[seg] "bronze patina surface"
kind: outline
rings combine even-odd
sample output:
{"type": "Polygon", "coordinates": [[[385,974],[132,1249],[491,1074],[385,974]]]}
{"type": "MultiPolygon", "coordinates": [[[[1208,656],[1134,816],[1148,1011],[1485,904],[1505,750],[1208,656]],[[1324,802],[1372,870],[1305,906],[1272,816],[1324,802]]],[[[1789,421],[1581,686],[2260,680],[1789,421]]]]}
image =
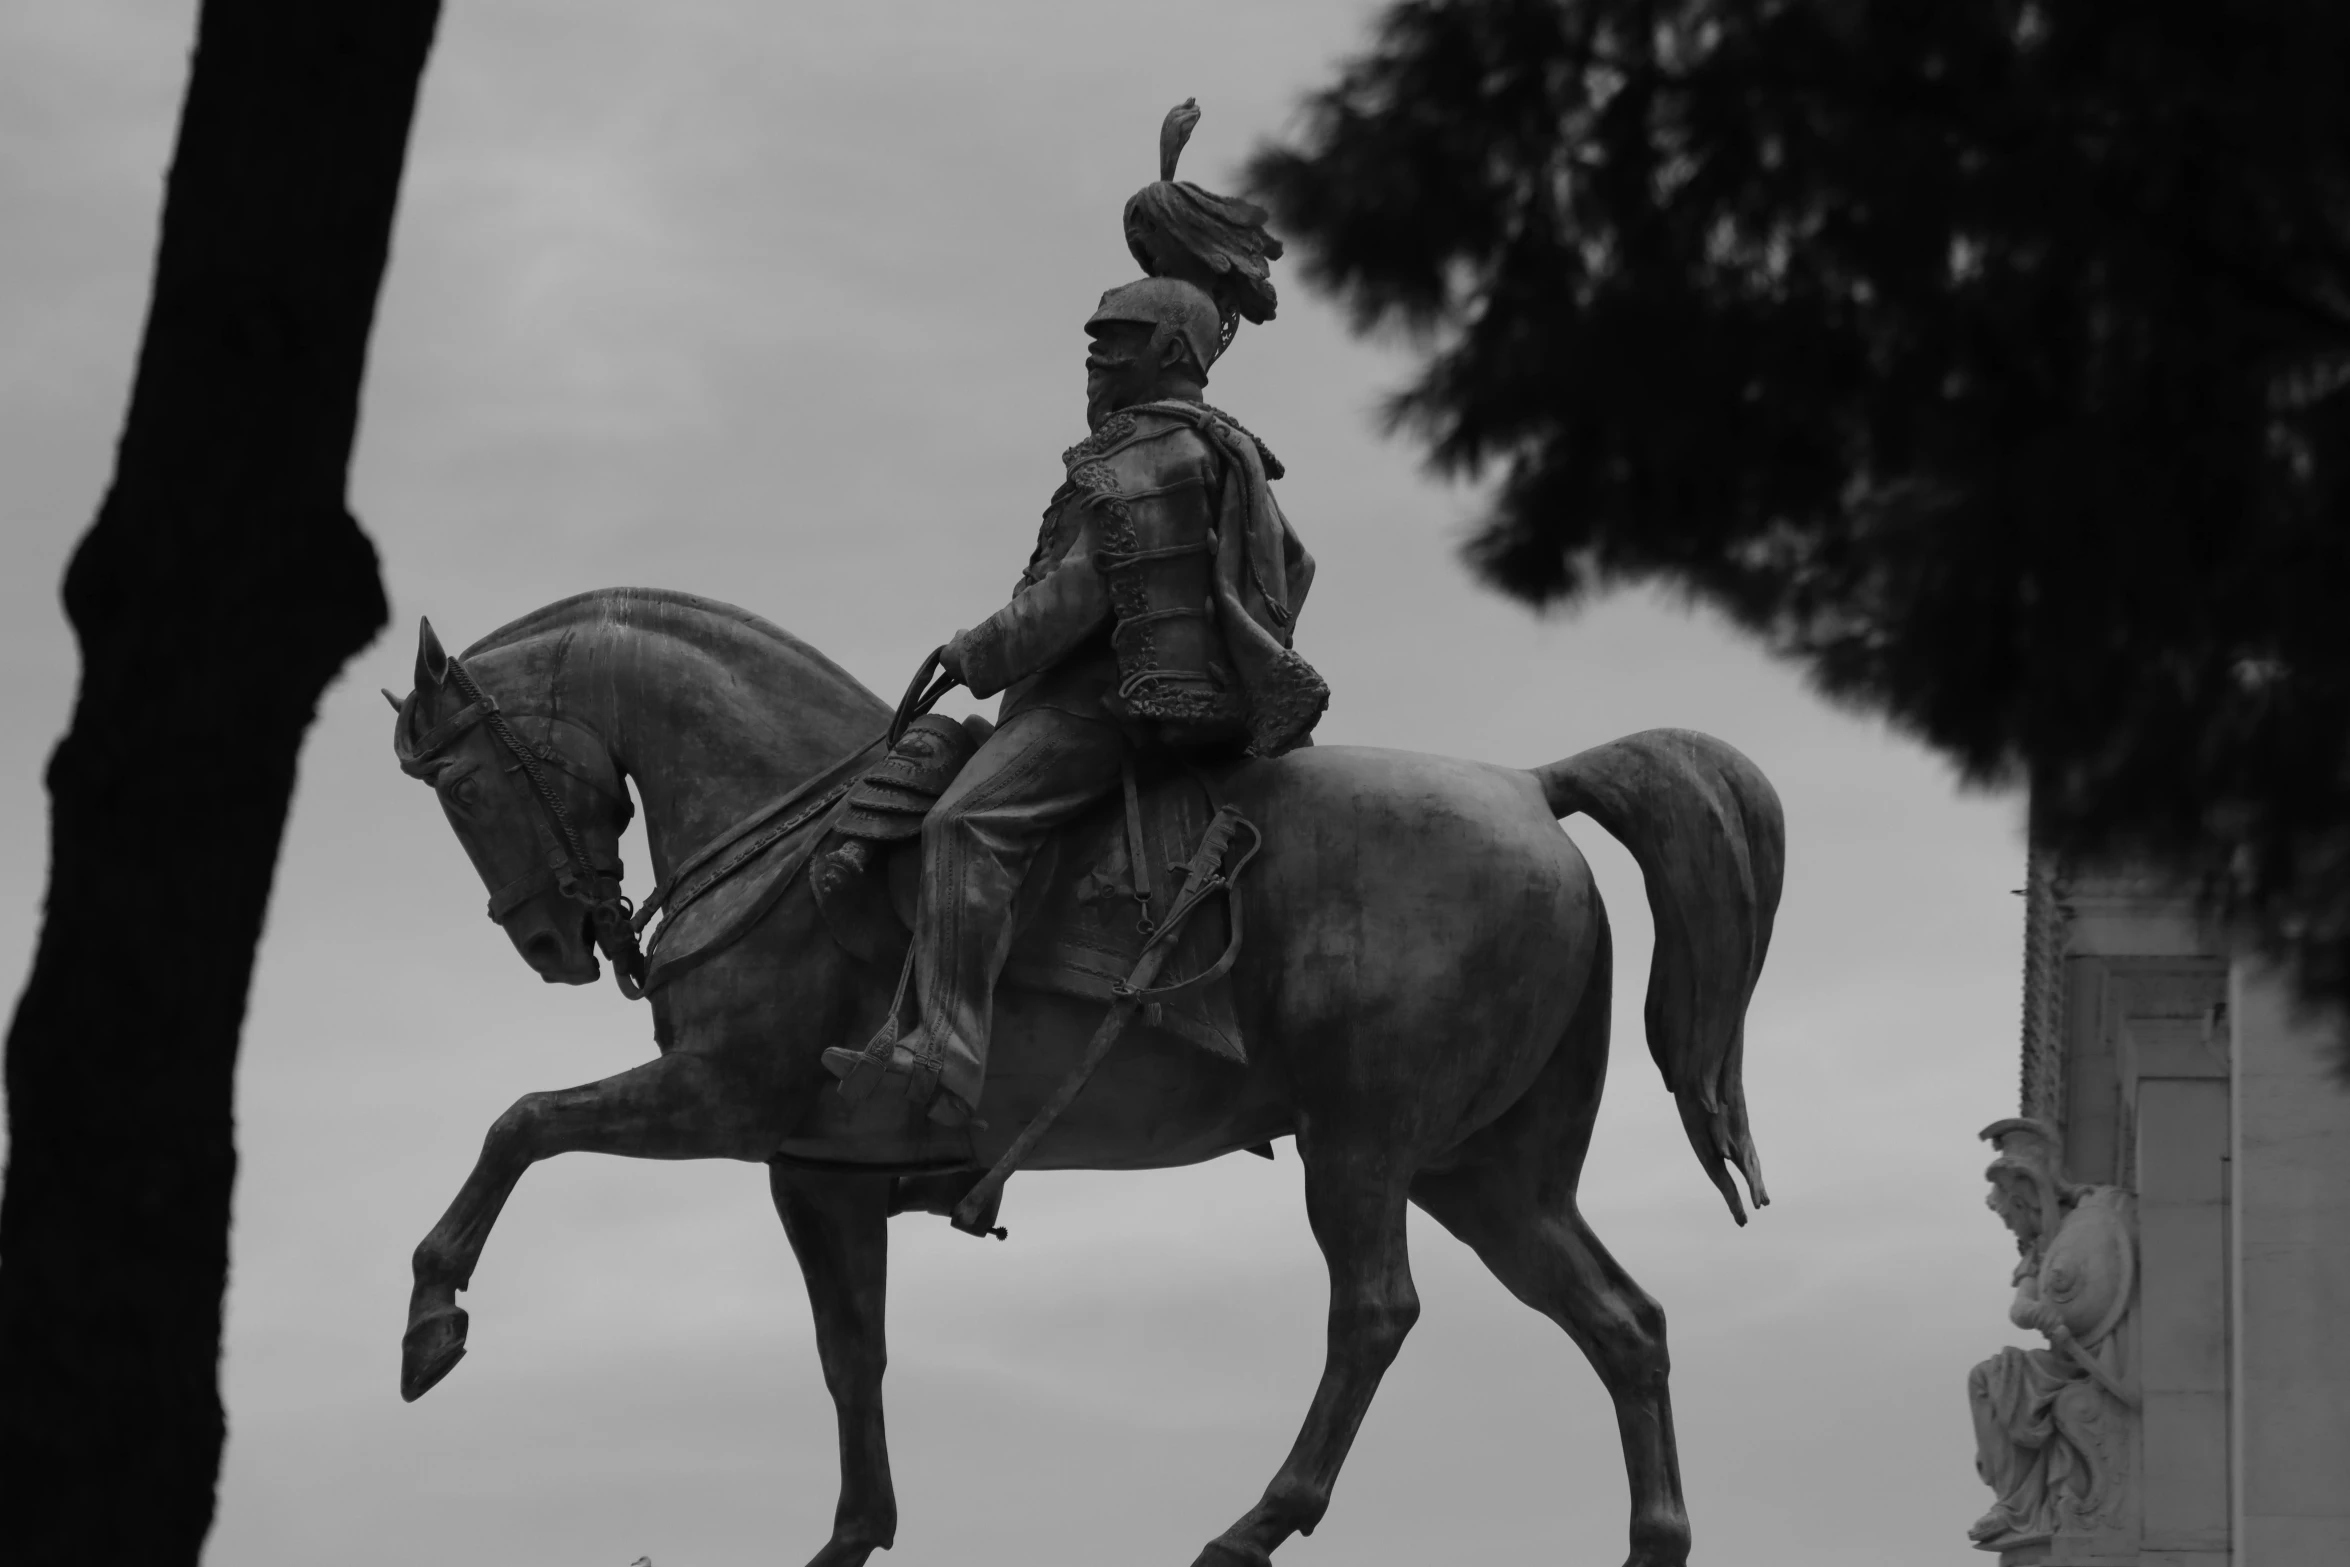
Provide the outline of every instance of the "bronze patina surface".
{"type": "Polygon", "coordinates": [[[952,1128],[972,1118],[988,1076],[994,992],[1008,957],[1023,892],[1051,843],[1154,761],[1200,767],[1241,753],[1272,758],[1306,743],[1329,698],[1328,686],[1292,643],[1314,565],[1269,487],[1282,465],[1254,435],[1202,399],[1210,375],[1243,319],[1269,321],[1277,306],[1268,263],[1282,252],[1257,206],[1174,180],[1177,159],[1199,112],[1188,100],[1162,126],[1159,178],[1126,206],[1128,244],[1148,275],[1105,291],[1085,324],[1087,437],[1064,453],[1066,479],[1048,504],[1037,546],[1008,604],[938,648],[943,675],[982,696],[1003,692],[999,723],[926,815],[906,996],[861,1050],[837,1046],[823,1058],[852,1102],[889,1087],[952,1128]]]}
{"type": "MultiPolygon", "coordinates": [[[[1201,1552],[1200,1564],[1264,1563],[1280,1542],[1320,1520],[1358,1423],[1419,1310],[1405,1251],[1405,1206],[1417,1201],[1584,1350],[1616,1404],[1629,1476],[1634,1567],[1681,1567],[1690,1548],[1673,1435],[1662,1312],[1611,1258],[1577,1212],[1576,1189],[1606,1070],[1611,962],[1607,922],[1585,862],[1557,819],[1585,812],[1625,843],[1642,865],[1658,934],[1646,1014],[1650,1044],[1704,1167],[1743,1221],[1731,1168],[1764,1200],[1740,1082],[1744,1011],[1762,964],[1780,888],[1784,836],[1777,797],[1749,761],[1719,740],[1656,729],[1532,770],[1383,750],[1315,746],[1234,767],[1222,787],[1264,841],[1240,891],[1248,935],[1230,983],[1248,1049],[1244,1064],[1147,1032],[1122,1041],[1036,1148],[1032,1166],[1105,1169],[1179,1166],[1294,1135],[1331,1288],[1327,1363],[1295,1443],[1261,1500],[1201,1552]]],[[[650,993],[657,1059],[587,1086],[526,1095],[497,1120],[454,1203],[417,1250],[401,1390],[420,1397],[464,1354],[466,1287],[502,1205],[531,1163],[568,1151],[765,1163],[779,1214],[805,1275],[841,1435],[843,1489],[818,1567],[853,1567],[893,1540],[896,1520],[880,1403],[887,1218],[900,1210],[948,1211],[1061,1083],[1103,1013],[1099,1003],[1018,988],[998,991],[978,1121],[945,1129],[894,1097],[847,1105],[819,1057],[872,1036],[890,1003],[894,975],[836,942],[804,874],[735,943],[650,993]]],[[[431,784],[523,960],[550,982],[593,982],[599,943],[627,963],[634,948],[616,934],[619,840],[634,783],[660,881],[751,816],[875,746],[890,709],[817,651],[744,611],[678,593],[620,589],[569,598],[502,628],[453,660],[426,629],[395,737],[405,767],[431,784]]]]}

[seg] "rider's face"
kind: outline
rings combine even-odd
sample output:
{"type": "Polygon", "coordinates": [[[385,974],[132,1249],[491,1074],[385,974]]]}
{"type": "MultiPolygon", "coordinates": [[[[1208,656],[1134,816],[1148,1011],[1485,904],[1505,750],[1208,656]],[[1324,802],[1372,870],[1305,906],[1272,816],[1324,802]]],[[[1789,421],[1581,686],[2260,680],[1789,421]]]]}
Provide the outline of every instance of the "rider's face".
{"type": "Polygon", "coordinates": [[[1089,326],[1090,346],[1086,357],[1087,379],[1087,416],[1089,428],[1097,427],[1120,407],[1147,400],[1159,368],[1149,350],[1152,329],[1145,323],[1107,322],[1089,326]]]}

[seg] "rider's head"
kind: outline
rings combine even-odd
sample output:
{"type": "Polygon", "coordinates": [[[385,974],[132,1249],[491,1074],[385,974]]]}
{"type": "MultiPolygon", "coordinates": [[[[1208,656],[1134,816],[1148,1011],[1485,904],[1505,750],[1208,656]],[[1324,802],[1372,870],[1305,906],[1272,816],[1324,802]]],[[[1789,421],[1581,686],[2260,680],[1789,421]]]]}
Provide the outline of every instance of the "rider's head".
{"type": "Polygon", "coordinates": [[[1171,278],[1145,278],[1107,291],[1086,326],[1091,343],[1087,356],[1088,425],[1095,428],[1121,407],[1168,398],[1198,400],[1222,341],[1218,311],[1208,295],[1194,284],[1171,278]]]}

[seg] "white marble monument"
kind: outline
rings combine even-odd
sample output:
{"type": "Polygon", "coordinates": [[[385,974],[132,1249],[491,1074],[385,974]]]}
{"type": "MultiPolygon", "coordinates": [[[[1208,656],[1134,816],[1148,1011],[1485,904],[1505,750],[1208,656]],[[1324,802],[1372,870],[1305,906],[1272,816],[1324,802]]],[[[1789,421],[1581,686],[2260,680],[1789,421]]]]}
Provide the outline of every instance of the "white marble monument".
{"type": "Polygon", "coordinates": [[[2040,1342],[2001,1350],[1968,1376],[1980,1471],[1994,1497],[1972,1537],[2006,1567],[2334,1567],[2350,1564],[2350,1089],[2336,1075],[2340,1023],[2298,1014],[2281,979],[2195,920],[2192,902],[2143,877],[2069,872],[2036,856],[2029,878],[2021,1118],[1994,1124],[1993,1206],[2017,1233],[2021,1254],[2010,1320],[2040,1342]]]}

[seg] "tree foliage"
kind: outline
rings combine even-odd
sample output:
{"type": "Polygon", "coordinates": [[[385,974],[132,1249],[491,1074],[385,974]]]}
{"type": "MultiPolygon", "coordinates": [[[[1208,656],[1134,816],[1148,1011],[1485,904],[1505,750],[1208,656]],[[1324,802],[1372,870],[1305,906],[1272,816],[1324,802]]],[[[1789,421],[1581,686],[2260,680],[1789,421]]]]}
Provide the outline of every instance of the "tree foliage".
{"type": "Polygon", "coordinates": [[[1493,584],[1536,603],[1648,578],[1683,585],[1806,666],[1826,692],[1885,713],[1984,782],[2030,782],[2037,833],[2064,853],[2152,855],[2186,871],[2323,993],[2350,994],[2350,75],[2350,8],[2324,0],[2034,0],[1406,0],[1383,13],[1370,46],[1309,100],[1298,135],[1255,156],[1251,182],[1362,329],[1403,328],[1427,351],[1391,409],[1445,472],[1498,478],[1469,558],[1493,584]]]}

